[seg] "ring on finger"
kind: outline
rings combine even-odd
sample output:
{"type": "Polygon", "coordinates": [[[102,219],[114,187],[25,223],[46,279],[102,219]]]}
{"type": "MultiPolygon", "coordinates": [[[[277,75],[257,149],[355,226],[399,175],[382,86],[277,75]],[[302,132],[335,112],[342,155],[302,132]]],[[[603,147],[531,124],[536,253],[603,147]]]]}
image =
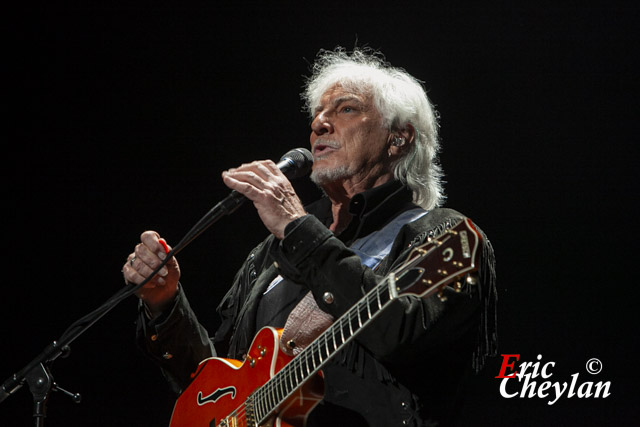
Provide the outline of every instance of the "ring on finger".
{"type": "Polygon", "coordinates": [[[131,258],[130,262],[129,262],[132,267],[136,258],[135,256],[131,258]]]}

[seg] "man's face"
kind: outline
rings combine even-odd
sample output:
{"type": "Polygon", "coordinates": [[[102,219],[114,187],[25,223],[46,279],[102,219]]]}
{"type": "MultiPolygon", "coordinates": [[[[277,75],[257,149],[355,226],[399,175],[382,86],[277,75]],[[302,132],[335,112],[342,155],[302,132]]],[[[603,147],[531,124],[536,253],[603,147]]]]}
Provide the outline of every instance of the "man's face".
{"type": "Polygon", "coordinates": [[[325,92],[314,112],[314,118],[312,122],[310,140],[314,161],[311,179],[320,186],[347,180],[364,183],[364,181],[371,178],[375,179],[388,171],[387,150],[388,130],[383,127],[381,115],[375,107],[371,96],[348,90],[339,85],[334,85],[325,92]]]}

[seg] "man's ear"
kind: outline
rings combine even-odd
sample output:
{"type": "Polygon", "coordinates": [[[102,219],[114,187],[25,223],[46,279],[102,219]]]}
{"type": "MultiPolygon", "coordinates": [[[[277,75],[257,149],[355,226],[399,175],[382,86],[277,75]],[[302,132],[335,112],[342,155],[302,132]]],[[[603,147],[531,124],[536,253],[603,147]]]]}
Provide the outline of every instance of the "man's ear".
{"type": "Polygon", "coordinates": [[[415,137],[415,128],[409,122],[401,129],[396,129],[391,132],[389,136],[389,144],[388,151],[389,157],[394,157],[400,155],[406,151],[410,146],[413,142],[415,137]]]}

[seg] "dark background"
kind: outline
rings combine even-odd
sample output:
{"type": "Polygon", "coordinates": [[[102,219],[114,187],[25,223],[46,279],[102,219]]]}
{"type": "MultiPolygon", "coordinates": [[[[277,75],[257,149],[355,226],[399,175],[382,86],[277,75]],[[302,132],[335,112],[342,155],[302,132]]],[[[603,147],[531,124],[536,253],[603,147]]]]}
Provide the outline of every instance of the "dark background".
{"type": "MultiPolygon", "coordinates": [[[[175,244],[201,216],[228,193],[220,178],[221,171],[252,159],[277,158],[292,147],[308,146],[308,121],[300,106],[299,92],[310,63],[320,48],[365,45],[382,50],[389,61],[421,79],[441,115],[442,162],[446,175],[447,205],[466,213],[486,230],[496,250],[499,282],[500,353],[521,354],[521,361],[555,361],[553,381],[566,382],[579,372],[579,382],[611,381],[611,396],[606,399],[561,398],[553,407],[544,399],[502,398],[495,378],[502,359],[491,360],[485,372],[475,379],[463,417],[464,425],[632,425],[637,419],[637,282],[633,269],[638,261],[635,240],[638,191],[634,149],[637,142],[638,89],[636,61],[639,9],[634,2],[536,2],[535,6],[428,1],[374,7],[372,3],[316,2],[301,6],[255,2],[225,2],[198,8],[173,8],[146,1],[142,7],[33,7],[7,14],[3,57],[5,106],[3,187],[3,274],[0,347],[0,382],[23,367],[75,320],[97,307],[123,285],[120,268],[143,230],[154,229],[175,244]],[[602,361],[603,371],[595,377],[585,371],[585,362],[594,356],[602,361]]],[[[126,300],[72,344],[71,356],[55,361],[52,372],[60,386],[84,395],[80,406],[58,392],[49,398],[47,426],[167,426],[174,400],[158,371],[136,349],[133,341],[136,300],[126,300]]],[[[213,330],[217,324],[215,308],[247,252],[267,233],[249,204],[205,233],[180,255],[184,286],[203,322],[213,330]]],[[[25,386],[0,405],[0,426],[30,426],[31,395],[25,386]]],[[[317,197],[317,192],[306,180],[295,184],[304,202],[317,197]]]]}

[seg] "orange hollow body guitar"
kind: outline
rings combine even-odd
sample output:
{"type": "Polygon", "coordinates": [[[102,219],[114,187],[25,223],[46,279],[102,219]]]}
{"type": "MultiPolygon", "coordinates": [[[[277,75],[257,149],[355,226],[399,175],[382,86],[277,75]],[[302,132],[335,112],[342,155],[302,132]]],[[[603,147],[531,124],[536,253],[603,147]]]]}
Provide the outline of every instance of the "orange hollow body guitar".
{"type": "Polygon", "coordinates": [[[423,298],[437,294],[443,299],[442,289],[453,282],[453,289],[460,291],[464,285],[474,286],[477,278],[468,274],[477,271],[481,236],[469,219],[465,219],[440,235],[413,249],[406,262],[389,274],[349,310],[339,318],[296,357],[291,357],[279,350],[280,331],[269,327],[261,329],[254,339],[244,362],[213,357],[202,361],[193,375],[194,379],[178,399],[174,408],[170,427],[213,427],[303,426],[310,411],[322,400],[324,385],[320,369],[390,304],[395,299],[401,296],[417,296],[423,298]]]}
{"type": "Polygon", "coordinates": [[[264,405],[274,406],[274,411],[278,413],[278,417],[271,417],[274,426],[303,426],[308,413],[319,403],[323,396],[324,383],[320,374],[311,375],[307,381],[291,393],[286,392],[291,384],[281,384],[268,382],[294,358],[278,350],[281,331],[268,327],[260,330],[253,341],[244,363],[232,359],[212,358],[204,360],[199,366],[190,385],[180,396],[175,406],[170,427],[189,426],[227,426],[231,427],[269,425],[268,421],[258,424],[261,413],[256,414],[256,402],[265,411],[264,405]],[[264,404],[256,401],[260,399],[265,399],[264,404]],[[281,398],[286,393],[288,398],[281,398]]]}

